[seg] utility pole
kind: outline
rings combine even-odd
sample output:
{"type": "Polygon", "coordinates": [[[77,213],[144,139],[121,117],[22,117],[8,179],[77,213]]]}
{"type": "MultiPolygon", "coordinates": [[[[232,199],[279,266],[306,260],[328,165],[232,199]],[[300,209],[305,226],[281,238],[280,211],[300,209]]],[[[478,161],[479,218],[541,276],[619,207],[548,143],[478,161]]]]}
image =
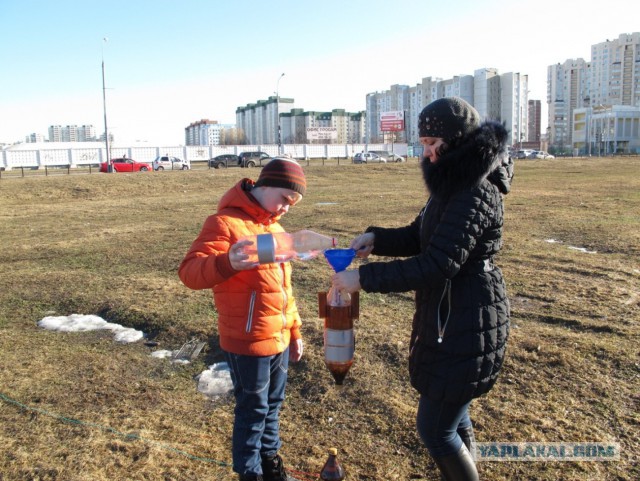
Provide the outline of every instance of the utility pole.
{"type": "Polygon", "coordinates": [[[109,146],[108,129],[107,123],[106,102],[105,72],[104,51],[104,44],[108,41],[108,37],[103,37],[102,50],[102,79],[103,101],[104,124],[104,128],[105,142],[106,152],[107,172],[111,173],[113,171],[113,167],[111,162],[109,146]]]}
{"type": "Polygon", "coordinates": [[[277,135],[278,153],[280,156],[281,152],[281,127],[279,115],[279,84],[281,79],[286,73],[282,73],[279,77],[277,82],[276,95],[276,109],[277,131],[277,135]]]}

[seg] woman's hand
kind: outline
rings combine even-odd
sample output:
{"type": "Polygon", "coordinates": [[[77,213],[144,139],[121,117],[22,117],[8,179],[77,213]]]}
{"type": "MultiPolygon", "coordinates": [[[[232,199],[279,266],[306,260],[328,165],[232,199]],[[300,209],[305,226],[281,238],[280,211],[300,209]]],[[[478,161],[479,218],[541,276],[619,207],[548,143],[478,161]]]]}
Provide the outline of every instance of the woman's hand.
{"type": "Polygon", "coordinates": [[[332,278],[332,285],[338,289],[351,293],[358,291],[361,289],[359,278],[359,274],[358,270],[350,270],[346,271],[342,271],[333,275],[332,278]]]}
{"type": "Polygon", "coordinates": [[[360,235],[352,240],[350,247],[355,250],[358,257],[365,258],[369,256],[374,247],[375,233],[369,232],[360,235]]]}

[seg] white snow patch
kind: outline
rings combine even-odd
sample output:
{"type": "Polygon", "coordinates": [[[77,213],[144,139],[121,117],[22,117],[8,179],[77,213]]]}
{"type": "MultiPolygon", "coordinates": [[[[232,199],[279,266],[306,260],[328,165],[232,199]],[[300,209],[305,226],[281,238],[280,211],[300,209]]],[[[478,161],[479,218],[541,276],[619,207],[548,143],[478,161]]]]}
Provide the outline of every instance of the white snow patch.
{"type": "Polygon", "coordinates": [[[229,393],[234,388],[231,380],[230,371],[228,364],[224,362],[220,362],[212,365],[206,370],[197,376],[198,384],[198,391],[209,397],[217,397],[229,393]]]}
{"type": "Polygon", "coordinates": [[[64,332],[78,332],[98,330],[108,330],[112,331],[116,342],[125,343],[130,343],[135,342],[143,338],[143,332],[131,328],[127,328],[115,323],[110,323],[98,316],[92,315],[73,314],[68,316],[49,316],[45,317],[37,323],[39,327],[49,330],[64,332]]]}

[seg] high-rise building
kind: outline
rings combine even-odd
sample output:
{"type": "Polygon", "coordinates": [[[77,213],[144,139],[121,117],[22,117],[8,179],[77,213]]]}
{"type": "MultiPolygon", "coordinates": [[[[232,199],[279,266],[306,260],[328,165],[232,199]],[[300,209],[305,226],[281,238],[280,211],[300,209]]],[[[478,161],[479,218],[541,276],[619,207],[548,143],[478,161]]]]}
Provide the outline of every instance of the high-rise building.
{"type": "MultiPolygon", "coordinates": [[[[590,62],[582,59],[572,59],[548,67],[547,96],[548,108],[549,140],[550,146],[559,151],[568,153],[577,150],[590,150],[586,147],[596,139],[586,140],[585,136],[604,114],[604,126],[607,118],[614,118],[618,113],[626,118],[630,109],[615,109],[616,105],[640,108],[640,31],[629,34],[621,34],[618,38],[592,45],[590,62]],[[574,125],[576,118],[580,125],[574,125]],[[578,108],[580,113],[574,114],[578,108]],[[589,121],[592,117],[595,123],[589,121]]],[[[634,144],[624,141],[619,144],[630,148],[634,144]]],[[[597,127],[605,132],[604,127],[597,127]]]]}
{"type": "Polygon", "coordinates": [[[566,60],[563,64],[549,65],[547,75],[547,96],[548,110],[549,144],[562,153],[570,149],[571,141],[571,119],[576,108],[583,108],[589,104],[589,64],[583,58],[566,60]]]}
{"type": "Polygon", "coordinates": [[[79,142],[96,141],[96,132],[93,125],[83,125],[79,127],[76,125],[69,125],[65,126],[57,125],[52,125],[48,127],[49,138],[49,142],[79,142]]]}
{"type": "Polygon", "coordinates": [[[591,49],[590,90],[591,106],[606,105],[617,105],[640,106],[640,31],[630,34],[622,34],[616,39],[592,45],[591,49]]]}
{"type": "Polygon", "coordinates": [[[541,142],[541,100],[528,100],[528,136],[527,138],[528,142],[541,142]]]}
{"type": "Polygon", "coordinates": [[[44,135],[36,133],[29,134],[31,135],[26,136],[25,141],[27,143],[34,143],[45,142],[45,138],[44,135]]]}
{"type": "Polygon", "coordinates": [[[404,111],[405,125],[404,139],[410,144],[417,144],[419,135],[417,122],[420,112],[426,105],[439,98],[454,96],[460,97],[476,107],[482,119],[495,120],[505,122],[511,137],[508,142],[512,144],[527,140],[526,133],[528,129],[528,76],[518,73],[499,74],[496,68],[483,68],[475,71],[473,75],[462,75],[444,80],[440,78],[426,77],[414,87],[403,85],[393,85],[388,91],[369,93],[366,97],[366,116],[368,120],[366,128],[366,142],[373,143],[384,142],[379,120],[381,112],[404,111]]]}
{"type": "Polygon", "coordinates": [[[277,144],[279,134],[278,129],[279,125],[279,116],[284,113],[290,112],[294,107],[294,99],[275,96],[271,96],[266,100],[260,100],[252,104],[248,104],[244,107],[238,107],[236,111],[236,122],[237,128],[242,130],[248,143],[257,145],[264,144],[277,144]]]}

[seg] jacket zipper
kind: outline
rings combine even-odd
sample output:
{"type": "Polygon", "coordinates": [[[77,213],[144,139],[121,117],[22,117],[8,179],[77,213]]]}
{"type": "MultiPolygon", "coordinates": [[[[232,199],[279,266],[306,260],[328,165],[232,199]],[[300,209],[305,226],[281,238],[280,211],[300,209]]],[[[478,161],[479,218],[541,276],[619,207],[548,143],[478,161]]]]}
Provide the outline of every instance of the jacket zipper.
{"type": "Polygon", "coordinates": [[[284,268],[285,270],[284,264],[281,264],[280,274],[282,274],[281,289],[283,297],[283,304],[281,312],[282,318],[283,323],[281,333],[281,340],[284,344],[284,331],[286,328],[287,323],[286,314],[286,310],[288,302],[288,298],[284,284],[285,279],[284,268]]]}
{"type": "Polygon", "coordinates": [[[256,291],[252,291],[249,304],[248,318],[247,319],[245,330],[246,334],[251,332],[253,317],[253,312],[254,314],[256,295],[257,295],[256,291]]]}

